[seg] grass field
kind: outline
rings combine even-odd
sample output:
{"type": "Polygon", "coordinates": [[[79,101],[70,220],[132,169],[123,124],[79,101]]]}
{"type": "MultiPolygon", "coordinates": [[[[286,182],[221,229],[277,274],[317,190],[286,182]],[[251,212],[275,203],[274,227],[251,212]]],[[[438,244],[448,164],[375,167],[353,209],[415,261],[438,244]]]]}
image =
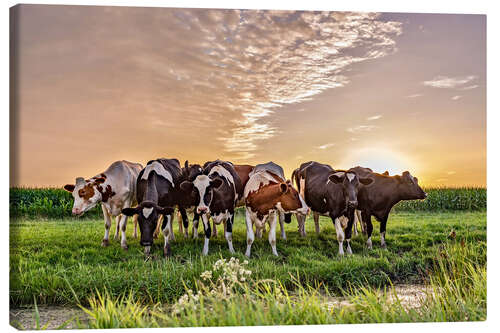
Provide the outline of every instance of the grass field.
{"type": "Polygon", "coordinates": [[[201,257],[203,239],[184,239],[175,223],[176,240],[172,245],[173,256],[166,260],[162,257],[162,235],[155,243],[153,260],[144,262],[143,250],[137,239],[132,238],[133,225],[130,219],[127,232],[129,249],[126,253],[115,239],[107,249],[99,246],[105,229],[97,210],[84,218],[67,217],[71,201],[67,193],[51,189],[43,190],[19,189],[11,190],[10,255],[10,308],[19,309],[25,307],[42,306],[84,307],[90,320],[77,326],[97,328],[126,327],[302,324],[385,322],[485,320],[486,314],[486,189],[434,189],[427,200],[398,206],[388,219],[387,251],[379,247],[378,221],[374,223],[374,249],[370,251],[365,248],[366,236],[359,235],[352,240],[353,256],[339,257],[335,229],[327,218],[321,217],[321,235],[314,234],[314,224],[310,216],[306,222],[307,238],[298,237],[296,218],[286,228],[288,240],[281,240],[278,233],[277,245],[279,257],[272,256],[267,234],[254,242],[251,257],[245,265],[246,232],[243,212],[237,211],[233,237],[236,254],[239,264],[223,273],[213,267],[220,258],[231,258],[219,225],[219,238],[211,240],[209,256],[201,257]],[[419,286],[429,290],[415,308],[395,301],[389,289],[393,285],[419,286]],[[244,276],[245,282],[231,280],[240,269],[251,271],[251,276],[244,276]],[[201,277],[213,270],[213,279],[206,281],[201,277]],[[457,237],[449,237],[453,229],[457,237]],[[333,302],[336,306],[325,306],[333,302]],[[227,281],[221,277],[230,276],[227,281]]]}

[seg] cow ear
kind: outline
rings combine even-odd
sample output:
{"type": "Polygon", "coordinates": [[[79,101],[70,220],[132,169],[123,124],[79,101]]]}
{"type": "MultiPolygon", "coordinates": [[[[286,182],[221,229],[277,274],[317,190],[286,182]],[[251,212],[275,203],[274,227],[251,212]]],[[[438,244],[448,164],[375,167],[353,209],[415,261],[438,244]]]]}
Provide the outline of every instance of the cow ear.
{"type": "Polygon", "coordinates": [[[383,174],[383,175],[388,176],[389,176],[389,172],[386,170],[383,174]]]}
{"type": "Polygon", "coordinates": [[[66,184],[64,187],[65,190],[71,193],[74,191],[75,185],[70,184],[66,184]]]}
{"type": "Polygon", "coordinates": [[[330,175],[328,179],[334,183],[337,184],[339,184],[343,182],[345,175],[345,173],[343,172],[337,172],[335,173],[330,175]]]}
{"type": "Polygon", "coordinates": [[[282,194],[283,192],[283,194],[287,192],[288,190],[288,185],[285,183],[280,183],[280,189],[282,194]]]}
{"type": "Polygon", "coordinates": [[[362,184],[366,186],[367,185],[371,184],[374,181],[370,178],[360,178],[359,180],[362,184]]]}
{"type": "Polygon", "coordinates": [[[94,182],[98,184],[104,183],[106,179],[102,177],[97,177],[99,178],[96,178],[95,177],[94,182]]]}
{"type": "Polygon", "coordinates": [[[212,179],[210,183],[213,188],[218,188],[222,185],[223,181],[219,178],[212,179]]]}
{"type": "Polygon", "coordinates": [[[185,192],[191,192],[193,190],[194,184],[192,182],[188,181],[184,181],[180,184],[180,188],[185,192]]]}
{"type": "Polygon", "coordinates": [[[126,215],[127,216],[132,216],[138,213],[138,212],[137,208],[125,208],[121,210],[122,214],[126,215]]]}

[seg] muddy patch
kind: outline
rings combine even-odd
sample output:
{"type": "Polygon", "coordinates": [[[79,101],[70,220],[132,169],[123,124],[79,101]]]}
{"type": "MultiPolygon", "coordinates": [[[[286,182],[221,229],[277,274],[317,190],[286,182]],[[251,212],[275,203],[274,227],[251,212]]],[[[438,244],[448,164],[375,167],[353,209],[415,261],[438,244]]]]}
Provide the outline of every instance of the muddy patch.
{"type": "Polygon", "coordinates": [[[71,329],[78,328],[78,323],[85,326],[88,321],[88,317],[81,309],[77,308],[57,306],[38,306],[38,319],[34,308],[10,309],[9,314],[9,321],[12,326],[18,329],[24,330],[43,329],[41,328],[52,329],[71,329]]]}
{"type": "MultiPolygon", "coordinates": [[[[429,294],[429,287],[422,285],[411,285],[401,284],[399,285],[395,285],[393,289],[388,287],[386,290],[389,302],[393,303],[399,301],[402,306],[407,309],[411,309],[421,307],[422,303],[426,298],[429,294]]],[[[342,297],[329,297],[326,303],[329,309],[336,307],[347,307],[355,305],[347,299],[342,297]]],[[[380,296],[384,295],[384,291],[382,288],[379,292],[380,296]]]]}

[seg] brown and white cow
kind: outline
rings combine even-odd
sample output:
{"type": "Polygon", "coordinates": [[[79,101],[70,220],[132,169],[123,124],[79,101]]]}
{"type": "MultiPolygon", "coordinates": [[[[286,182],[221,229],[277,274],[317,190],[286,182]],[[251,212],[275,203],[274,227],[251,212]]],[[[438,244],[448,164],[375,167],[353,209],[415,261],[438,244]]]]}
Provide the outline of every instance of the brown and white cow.
{"type": "MultiPolygon", "coordinates": [[[[64,189],[72,193],[74,200],[72,212],[75,215],[80,216],[100,203],[101,203],[105,221],[105,232],[101,245],[105,247],[109,245],[109,230],[111,227],[111,217],[116,217],[117,228],[114,239],[118,239],[118,232],[121,228],[121,247],[126,250],[128,248],[126,240],[126,226],[128,217],[122,214],[122,209],[136,205],[136,180],[142,168],[142,165],[123,160],[114,162],[107,170],[87,180],[81,177],[76,178],[76,183],[64,185],[64,189]]],[[[134,237],[137,237],[137,223],[135,217],[135,224],[134,237]]]]}
{"type": "Polygon", "coordinates": [[[271,246],[273,255],[278,256],[276,248],[276,227],[278,215],[286,212],[291,213],[297,212],[306,215],[309,209],[304,201],[297,191],[293,187],[291,183],[273,172],[276,170],[274,163],[270,162],[255,168],[251,174],[244,190],[244,195],[246,207],[247,247],[245,255],[250,257],[252,244],[254,240],[253,224],[255,224],[257,232],[261,232],[267,221],[270,226],[269,237],[269,242],[271,246]]]}

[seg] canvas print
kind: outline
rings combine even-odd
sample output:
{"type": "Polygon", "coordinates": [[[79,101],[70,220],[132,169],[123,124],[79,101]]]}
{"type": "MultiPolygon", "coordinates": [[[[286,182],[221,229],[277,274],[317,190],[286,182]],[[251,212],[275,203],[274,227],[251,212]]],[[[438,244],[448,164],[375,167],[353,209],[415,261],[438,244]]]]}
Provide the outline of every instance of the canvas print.
{"type": "Polygon", "coordinates": [[[10,159],[10,324],[19,329],[184,327],[466,321],[486,321],[486,15],[317,11],[43,5],[20,4],[10,9],[11,154],[10,159]]]}

